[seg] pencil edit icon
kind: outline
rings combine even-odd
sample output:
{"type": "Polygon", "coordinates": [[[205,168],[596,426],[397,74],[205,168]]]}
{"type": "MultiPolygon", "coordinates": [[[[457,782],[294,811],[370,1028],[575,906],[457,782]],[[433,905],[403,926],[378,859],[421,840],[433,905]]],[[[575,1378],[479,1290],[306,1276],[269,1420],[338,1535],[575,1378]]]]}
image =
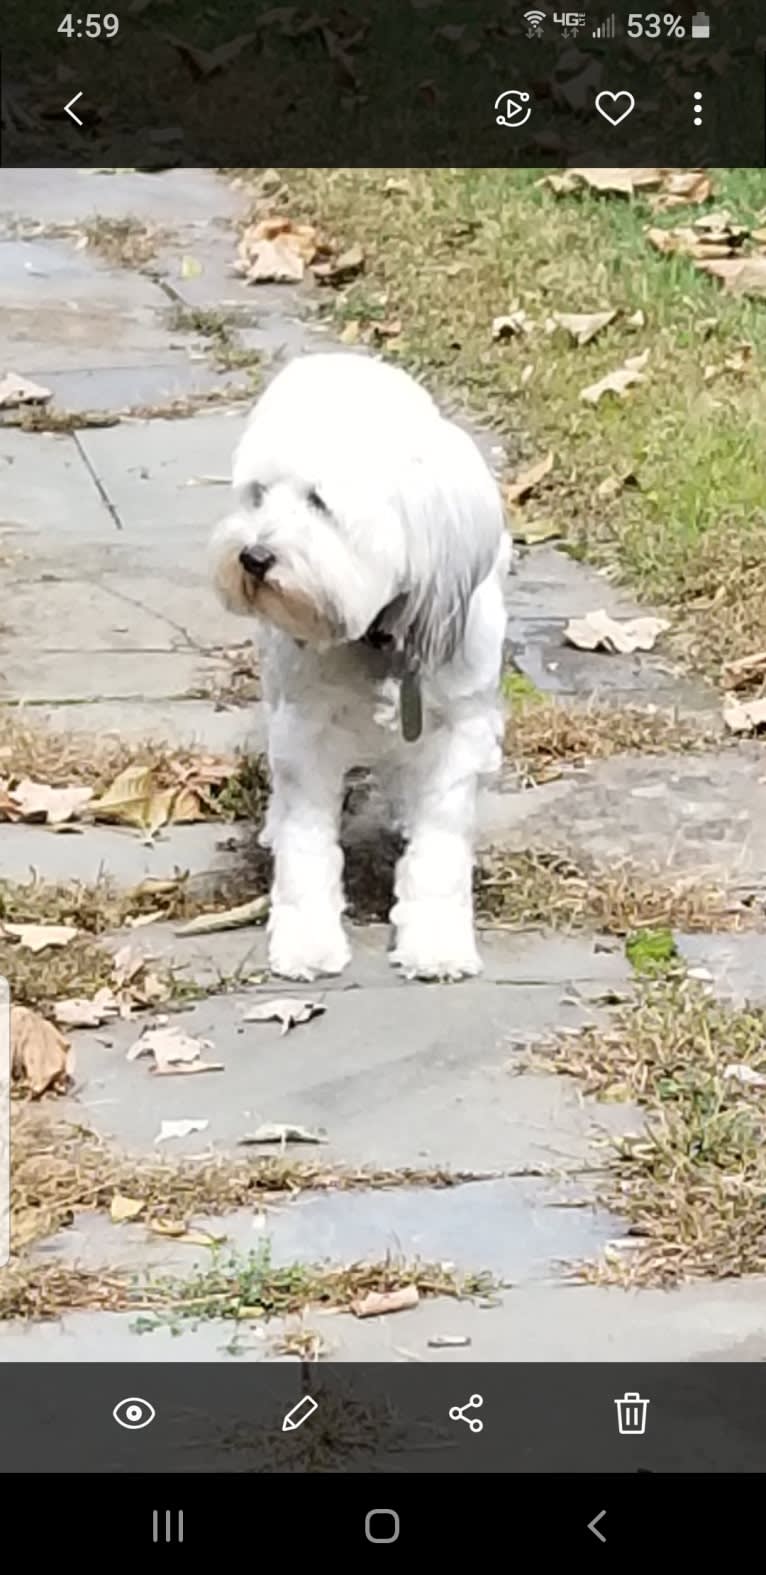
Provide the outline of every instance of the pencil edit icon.
{"type": "Polygon", "coordinates": [[[282,1431],[286,1432],[296,1430],[318,1409],[318,1404],[310,1395],[306,1395],[285,1414],[282,1423],[282,1431]]]}

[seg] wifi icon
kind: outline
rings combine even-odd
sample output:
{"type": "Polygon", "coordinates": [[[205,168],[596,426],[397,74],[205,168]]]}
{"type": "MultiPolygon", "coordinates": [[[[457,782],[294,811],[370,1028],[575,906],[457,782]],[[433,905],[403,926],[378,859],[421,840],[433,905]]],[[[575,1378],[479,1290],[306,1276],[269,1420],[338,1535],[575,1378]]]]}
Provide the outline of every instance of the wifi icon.
{"type": "Polygon", "coordinates": [[[526,36],[529,38],[542,37],[542,27],[546,17],[546,13],[539,10],[530,10],[524,14],[524,20],[527,25],[527,32],[526,36]]]}

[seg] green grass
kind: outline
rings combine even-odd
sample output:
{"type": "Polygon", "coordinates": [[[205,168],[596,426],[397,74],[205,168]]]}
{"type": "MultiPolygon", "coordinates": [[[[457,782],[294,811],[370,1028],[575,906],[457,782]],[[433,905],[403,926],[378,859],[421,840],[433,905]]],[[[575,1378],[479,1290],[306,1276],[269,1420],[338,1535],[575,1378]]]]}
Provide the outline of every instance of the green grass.
{"type": "Polygon", "coordinates": [[[665,973],[678,959],[678,949],[672,931],[666,928],[638,930],[626,938],[625,949],[626,957],[637,973],[652,974],[665,973]]]}
{"type": "MultiPolygon", "coordinates": [[[[766,643],[766,412],[762,396],[766,341],[766,301],[731,297],[684,258],[659,256],[644,238],[647,225],[687,225],[706,208],[684,207],[654,215],[645,197],[555,196],[538,182],[539,172],[390,170],[287,171],[292,217],[312,220],[343,245],[359,241],[366,251],[366,273],[326,306],[339,324],[358,321],[362,330],[380,317],[402,319],[402,334],[385,345],[385,353],[424,378],[435,391],[455,396],[474,417],[503,434],[512,470],[552,449],[556,465],[540,490],[546,517],[560,524],[571,554],[611,564],[648,599],[672,607],[677,644],[690,661],[708,669],[766,643]],[[623,400],[606,398],[593,408],[580,399],[581,390],[647,348],[651,350],[646,379],[623,400]],[[615,322],[586,347],[576,348],[562,333],[546,334],[542,325],[553,311],[594,311],[610,307],[620,311],[615,322]],[[533,334],[493,344],[490,323],[516,301],[538,325],[533,334]],[[753,350],[747,370],[705,378],[706,367],[721,368],[742,343],[753,350]],[[606,501],[597,489],[607,477],[634,472],[638,483],[606,501]],[[640,309],[646,320],[642,329],[627,320],[640,309]]],[[[726,207],[737,221],[763,225],[766,214],[766,172],[713,171],[715,208],[726,207]]]]}

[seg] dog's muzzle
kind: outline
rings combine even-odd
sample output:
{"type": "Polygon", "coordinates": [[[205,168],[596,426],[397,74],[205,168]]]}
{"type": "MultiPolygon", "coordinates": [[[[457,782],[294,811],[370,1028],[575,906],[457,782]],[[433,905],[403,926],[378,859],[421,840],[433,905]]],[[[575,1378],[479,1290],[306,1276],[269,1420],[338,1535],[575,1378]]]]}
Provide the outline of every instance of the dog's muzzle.
{"type": "Polygon", "coordinates": [[[263,581],[270,568],[274,565],[276,560],[274,555],[265,548],[257,547],[246,547],[239,553],[239,562],[246,572],[259,582],[263,581]]]}

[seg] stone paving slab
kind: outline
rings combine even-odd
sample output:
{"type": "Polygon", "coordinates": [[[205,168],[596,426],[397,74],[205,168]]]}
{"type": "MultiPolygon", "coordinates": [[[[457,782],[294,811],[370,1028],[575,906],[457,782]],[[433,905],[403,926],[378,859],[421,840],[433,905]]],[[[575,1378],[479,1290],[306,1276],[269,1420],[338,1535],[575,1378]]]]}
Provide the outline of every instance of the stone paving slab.
{"type": "Polygon", "coordinates": [[[4,169],[0,205],[0,220],[12,234],[19,219],[25,219],[44,224],[58,224],[101,217],[121,219],[130,216],[142,221],[163,226],[181,226],[201,220],[224,223],[235,218],[242,205],[242,197],[210,170],[184,168],[152,173],[127,170],[115,174],[90,170],[59,169],[52,180],[50,170],[4,169]]]}
{"type": "Polygon", "coordinates": [[[20,648],[11,646],[3,662],[3,677],[0,681],[0,698],[21,698],[28,702],[66,702],[124,698],[134,700],[180,696],[202,689],[226,675],[225,666],[196,651],[152,649],[118,651],[82,649],[64,653],[36,651],[31,642],[20,648]]]}
{"type": "Polygon", "coordinates": [[[221,398],[225,393],[234,401],[247,396],[245,381],[241,373],[224,373],[204,357],[177,352],[173,359],[157,359],[148,365],[143,359],[135,367],[131,365],[64,369],[41,367],[36,374],[53,392],[55,408],[71,411],[118,411],[155,407],[164,408],[172,402],[215,393],[221,398]]]}
{"type": "Polygon", "coordinates": [[[110,429],[88,429],[80,434],[82,448],[115,508],[126,533],[150,531],[160,538],[173,540],[176,552],[187,547],[190,531],[207,534],[221,509],[220,489],[189,485],[190,480],[207,474],[230,475],[233,451],[244,428],[246,413],[237,409],[193,416],[185,420],[124,424],[110,429]]]}
{"type": "MultiPolygon", "coordinates": [[[[619,938],[590,935],[572,935],[533,931],[510,932],[492,927],[480,929],[480,945],[484,969],[482,983],[530,987],[556,985],[567,1000],[576,988],[587,1007],[611,990],[622,990],[632,982],[633,974],[619,938]]],[[[231,978],[248,969],[248,974],[266,968],[266,938],[264,926],[186,937],[179,934],[180,925],[160,921],[129,933],[121,931],[105,940],[117,950],[130,938],[133,949],[184,970],[201,985],[214,985],[223,976],[231,978]]],[[[352,958],[343,975],[325,978],[312,987],[282,981],[279,994],[300,996],[319,988],[322,997],[357,989],[390,987],[399,991],[425,990],[429,994],[436,986],[403,981],[396,970],[386,963],[389,929],[384,923],[351,926],[352,958]]],[[[254,982],[255,994],[274,994],[274,984],[254,982]]],[[[727,937],[736,942],[745,937],[727,937]]]]}
{"type": "Polygon", "coordinates": [[[198,747],[205,751],[227,755],[242,751],[260,751],[265,747],[266,733],[263,711],[259,705],[220,707],[203,700],[142,700],[92,701],[86,704],[37,705],[34,712],[35,721],[56,731],[118,737],[124,740],[164,742],[170,747],[198,747]]]}
{"type": "Polygon", "coordinates": [[[766,878],[766,798],[765,763],[762,745],[741,743],[737,749],[701,755],[621,756],[599,762],[523,794],[515,791],[484,793],[481,803],[482,834],[488,841],[496,837],[508,848],[517,850],[533,846],[591,858],[604,865],[629,860],[665,872],[679,871],[762,884],[766,878]]]}
{"type": "MultiPolygon", "coordinates": [[[[458,1273],[483,1270],[507,1284],[562,1277],[560,1258],[564,1239],[570,1262],[599,1252],[619,1230],[619,1222],[593,1208],[579,1184],[506,1179],[471,1183],[447,1192],[413,1188],[396,1191],[303,1195],[285,1207],[268,1208],[265,1216],[242,1210],[221,1218],[195,1214],[194,1227],[224,1240],[223,1255],[249,1256],[267,1241],[271,1262],[278,1267],[296,1263],[344,1265],[364,1261],[402,1260],[454,1264],[458,1273]]],[[[36,1250],[35,1257],[95,1269],[108,1265],[127,1271],[183,1278],[210,1267],[211,1252],[154,1235],[142,1224],[114,1226],[102,1214],[79,1214],[74,1224],[36,1250]]]]}
{"type": "MultiPolygon", "coordinates": [[[[61,1107],[74,1118],[88,1118],[126,1150],[152,1152],[162,1119],[206,1118],[207,1130],[172,1143],[173,1153],[247,1153],[240,1140],[262,1122],[292,1122],[327,1135],[322,1148],[291,1146],[293,1155],[356,1165],[448,1167],[461,1170],[574,1171],[600,1163],[592,1141],[609,1133],[635,1131],[641,1120],[630,1106],[583,1104],[577,1088],[566,1080],[523,1070],[519,1048],[561,1026],[575,1028],[602,1015],[592,1000],[561,1002],[574,989],[541,977],[538,982],[467,982],[458,987],[399,982],[387,963],[384,928],[366,934],[368,953],[362,964],[364,988],[351,979],[331,990],[308,988],[298,993],[326,999],[325,1015],[281,1037],[279,1023],[244,1024],[244,1013],[261,995],[296,993],[284,984],[204,998],[178,1017],[184,1031],[212,1041],[209,1059],[223,1061],[225,1071],[190,1079],[154,1078],[146,1063],[124,1059],[141,1026],[125,1021],[72,1035],[78,1078],[78,1099],[61,1107]]],[[[496,949],[513,956],[514,937],[496,937],[496,949]]],[[[147,934],[134,931],[138,949],[152,952],[147,934]]],[[[254,944],[250,969],[260,967],[254,944]]]]}
{"type": "Polygon", "coordinates": [[[78,445],[71,435],[42,434],[32,443],[29,433],[0,427],[0,518],[4,526],[14,524],[22,538],[25,531],[39,532],[54,550],[54,538],[63,538],[64,551],[68,540],[87,542],[89,538],[112,538],[116,533],[115,522],[84,461],[78,445]]]}
{"type": "Polygon", "coordinates": [[[681,676],[659,647],[658,652],[628,655],[580,651],[564,641],[564,629],[569,620],[602,608],[616,619],[633,618],[646,611],[611,580],[551,545],[517,551],[505,590],[507,613],[506,660],[516,666],[541,690],[565,696],[589,695],[618,704],[655,704],[661,707],[676,706],[681,712],[720,714],[720,698],[704,682],[681,676]]]}
{"type": "MultiPolygon", "coordinates": [[[[30,573],[24,578],[17,574],[10,577],[10,594],[4,609],[3,647],[5,667],[8,651],[13,662],[14,653],[26,650],[35,654],[130,655],[173,650],[179,643],[179,635],[168,622],[135,602],[131,606],[118,594],[113,593],[102,583],[62,580],[38,562],[36,578],[30,573]]],[[[28,562],[25,566],[29,572],[34,565],[28,562]]]]}
{"type": "Polygon", "coordinates": [[[740,1007],[747,1005],[760,1006],[766,1005],[766,937],[761,933],[729,935],[678,935],[676,939],[679,951],[690,968],[706,970],[711,975],[710,983],[715,995],[726,999],[740,1007]]]}
{"type": "Polygon", "coordinates": [[[91,883],[103,875],[126,887],[133,886],[149,874],[163,879],[188,870],[191,876],[204,876],[214,882],[216,875],[230,875],[233,867],[231,854],[217,848],[229,829],[223,822],[171,827],[149,847],[134,830],[114,826],[93,826],[78,834],[51,831],[45,827],[3,824],[0,828],[0,867],[4,879],[25,881],[34,869],[42,880],[75,880],[91,883]]]}

